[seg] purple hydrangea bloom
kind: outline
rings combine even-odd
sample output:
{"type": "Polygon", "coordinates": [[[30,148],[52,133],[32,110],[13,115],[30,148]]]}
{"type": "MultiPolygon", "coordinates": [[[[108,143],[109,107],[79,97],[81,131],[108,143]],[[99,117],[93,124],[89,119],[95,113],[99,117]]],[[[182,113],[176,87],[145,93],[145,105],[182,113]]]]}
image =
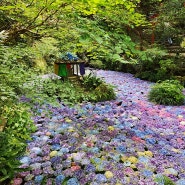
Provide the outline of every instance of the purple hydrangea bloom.
{"type": "Polygon", "coordinates": [[[61,163],[61,157],[59,156],[54,156],[56,157],[52,157],[50,160],[53,166],[54,164],[54,166],[61,163]]]}
{"type": "Polygon", "coordinates": [[[85,170],[84,168],[85,172],[89,173],[97,171],[96,170],[95,166],[92,164],[87,164],[89,165],[85,166],[85,170]]]}

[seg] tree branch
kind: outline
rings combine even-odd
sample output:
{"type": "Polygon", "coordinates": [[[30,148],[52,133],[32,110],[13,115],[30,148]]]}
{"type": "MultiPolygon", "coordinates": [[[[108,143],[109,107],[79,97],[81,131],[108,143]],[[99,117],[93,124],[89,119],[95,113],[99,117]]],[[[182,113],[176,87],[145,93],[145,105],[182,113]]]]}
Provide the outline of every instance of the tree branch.
{"type": "Polygon", "coordinates": [[[35,17],[27,27],[27,29],[29,29],[33,23],[34,23],[41,13],[46,7],[43,7],[37,14],[35,17]]]}
{"type": "MultiPolygon", "coordinates": [[[[42,8],[41,9],[37,14],[33,20],[31,22],[26,28],[26,29],[30,29],[32,25],[41,14],[44,9],[46,9],[47,5],[47,0],[46,1],[46,3],[44,7],[42,8]]],[[[49,5],[51,6],[55,1],[56,0],[53,0],[49,5]]],[[[35,28],[35,27],[34,26],[34,28],[35,28]]]]}
{"type": "Polygon", "coordinates": [[[60,9],[60,8],[65,7],[67,3],[63,4],[62,4],[57,8],[59,9],[57,9],[46,17],[40,24],[36,25],[33,27],[30,28],[33,29],[40,26],[44,25],[47,21],[47,20],[57,13],[60,9]]]}
{"type": "Polygon", "coordinates": [[[33,1],[25,7],[27,8],[30,7],[32,5],[34,1],[35,0],[31,0],[33,1]]]}

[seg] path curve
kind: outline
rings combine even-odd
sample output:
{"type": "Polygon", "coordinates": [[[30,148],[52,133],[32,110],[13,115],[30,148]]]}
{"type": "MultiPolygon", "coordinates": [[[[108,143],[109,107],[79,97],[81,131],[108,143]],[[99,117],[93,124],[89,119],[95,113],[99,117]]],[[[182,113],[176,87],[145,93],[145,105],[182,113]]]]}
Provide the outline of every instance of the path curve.
{"type": "Polygon", "coordinates": [[[31,170],[19,174],[13,182],[21,182],[26,185],[43,183],[49,185],[53,183],[58,185],[63,183],[69,185],[99,185],[155,185],[154,178],[162,174],[168,176],[179,185],[185,185],[185,106],[169,106],[155,105],[147,101],[147,95],[151,87],[152,83],[135,78],[130,74],[112,71],[97,70],[97,75],[103,78],[106,82],[116,86],[117,99],[113,101],[101,102],[95,104],[89,103],[82,103],[73,108],[61,105],[61,107],[53,107],[49,105],[44,105],[38,108],[38,115],[33,118],[38,130],[32,135],[33,141],[28,143],[27,154],[21,159],[22,167],[30,166],[31,170]]]}

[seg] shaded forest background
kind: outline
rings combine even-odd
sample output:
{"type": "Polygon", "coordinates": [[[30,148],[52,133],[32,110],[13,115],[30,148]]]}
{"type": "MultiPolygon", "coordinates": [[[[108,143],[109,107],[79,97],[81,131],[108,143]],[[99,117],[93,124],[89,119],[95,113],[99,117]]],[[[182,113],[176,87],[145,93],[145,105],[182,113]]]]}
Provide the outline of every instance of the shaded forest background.
{"type": "MultiPolygon", "coordinates": [[[[11,61],[11,64],[24,64],[29,67],[38,66],[43,72],[47,66],[51,66],[53,61],[62,53],[69,51],[75,53],[88,64],[95,67],[115,70],[126,71],[137,73],[139,77],[155,81],[175,75],[180,76],[184,73],[184,67],[181,63],[181,59],[184,45],[183,41],[184,37],[184,21],[185,15],[184,11],[185,7],[183,0],[164,1],[160,0],[145,1],[139,0],[130,1],[112,0],[106,1],[92,0],[84,1],[80,0],[72,1],[59,1],[55,0],[39,1],[10,1],[1,1],[0,15],[1,47],[1,55],[7,52],[6,57],[7,63],[11,61]],[[156,74],[154,79],[153,74],[156,74]]],[[[6,63],[4,59],[2,63],[6,63]]]]}

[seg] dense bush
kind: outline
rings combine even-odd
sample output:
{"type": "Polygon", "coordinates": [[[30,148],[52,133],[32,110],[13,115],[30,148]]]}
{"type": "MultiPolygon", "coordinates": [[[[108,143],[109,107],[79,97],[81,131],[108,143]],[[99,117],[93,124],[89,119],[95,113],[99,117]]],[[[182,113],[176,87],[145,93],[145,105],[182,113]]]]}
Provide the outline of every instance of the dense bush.
{"type": "Polygon", "coordinates": [[[184,86],[180,85],[179,81],[173,80],[166,80],[160,83],[157,83],[154,85],[149,93],[149,100],[153,102],[158,104],[171,105],[183,105],[184,103],[185,97],[182,92],[183,87],[184,86]]]}
{"type": "Polygon", "coordinates": [[[96,89],[95,87],[94,93],[96,96],[96,101],[105,101],[115,99],[116,96],[114,91],[112,87],[113,86],[108,85],[104,83],[100,84],[96,89]]]}
{"type": "Polygon", "coordinates": [[[101,69],[105,68],[105,66],[102,61],[98,60],[94,60],[90,61],[90,64],[88,64],[92,67],[96,68],[101,69]]]}
{"type": "Polygon", "coordinates": [[[102,79],[97,77],[92,73],[91,73],[88,75],[83,77],[82,84],[85,88],[87,90],[91,93],[93,93],[89,96],[89,100],[92,101],[98,102],[99,101],[104,101],[108,100],[115,99],[116,96],[114,90],[112,86],[105,83],[102,79]]]}
{"type": "Polygon", "coordinates": [[[15,173],[21,171],[20,167],[19,169],[20,163],[18,159],[19,156],[24,153],[26,146],[26,144],[21,142],[20,141],[19,139],[10,134],[6,132],[0,132],[0,184],[4,185],[9,184],[8,182],[14,177],[15,173]]]}
{"type": "Polygon", "coordinates": [[[0,184],[7,185],[17,172],[21,170],[19,167],[20,163],[18,159],[25,151],[26,147],[26,143],[30,138],[30,134],[35,130],[35,126],[31,120],[30,115],[28,108],[18,103],[19,96],[25,93],[24,90],[24,84],[32,73],[28,68],[29,64],[26,64],[24,56],[26,56],[25,50],[20,50],[16,46],[14,51],[11,47],[0,46],[0,60],[1,64],[0,69],[0,79],[1,77],[0,86],[1,86],[0,91],[0,128],[1,126],[0,135],[0,184]]]}
{"type": "Polygon", "coordinates": [[[154,48],[156,47],[145,50],[144,52],[140,53],[138,58],[139,60],[138,64],[136,65],[135,66],[136,73],[135,76],[145,80],[156,82],[160,80],[164,80],[173,79],[176,77],[174,76],[181,76],[183,73],[182,69],[183,67],[182,59],[181,61],[180,58],[179,58],[171,56],[169,57],[165,51],[160,49],[161,48],[154,48]]]}
{"type": "Polygon", "coordinates": [[[102,85],[102,80],[91,73],[89,73],[89,74],[83,77],[82,84],[85,88],[90,90],[94,89],[100,85],[101,83],[102,85]]]}
{"type": "Polygon", "coordinates": [[[9,106],[5,105],[3,108],[3,114],[1,115],[0,122],[1,123],[5,122],[5,124],[3,124],[4,128],[3,133],[1,130],[0,133],[0,184],[8,184],[8,183],[14,176],[17,172],[25,170],[25,169],[19,169],[20,163],[18,159],[25,151],[26,147],[26,142],[31,139],[30,134],[35,131],[36,128],[31,120],[30,115],[27,109],[22,105],[8,104],[9,106]]]}
{"type": "Polygon", "coordinates": [[[35,131],[36,128],[31,120],[29,112],[23,105],[18,105],[11,103],[7,104],[9,105],[4,105],[4,107],[2,107],[3,111],[0,118],[0,123],[1,125],[4,121],[3,127],[4,125],[3,131],[4,132],[0,131],[0,184],[9,184],[6,182],[9,182],[18,171],[24,170],[19,168],[20,164],[18,157],[19,157],[25,152],[26,146],[26,142],[31,139],[30,134],[35,131]]]}
{"type": "Polygon", "coordinates": [[[69,105],[73,105],[80,102],[87,101],[95,102],[99,101],[103,101],[116,98],[115,97],[113,87],[106,84],[99,78],[95,76],[91,75],[87,75],[81,80],[76,79],[76,81],[72,82],[68,80],[63,81],[58,79],[49,79],[51,78],[44,79],[40,78],[34,79],[30,79],[30,82],[28,82],[24,86],[24,90],[26,97],[30,99],[29,103],[33,104],[37,103],[42,104],[46,102],[49,103],[56,105],[58,104],[58,101],[69,105]],[[104,88],[101,92],[100,88],[102,84],[102,89],[104,86],[104,88]]]}
{"type": "Polygon", "coordinates": [[[32,120],[31,119],[31,115],[26,107],[22,104],[20,104],[15,105],[10,106],[12,107],[6,106],[4,108],[3,117],[7,120],[6,122],[6,126],[4,130],[5,133],[6,131],[9,135],[10,134],[22,142],[25,142],[30,139],[30,134],[35,131],[36,127],[34,125],[32,120]]]}

